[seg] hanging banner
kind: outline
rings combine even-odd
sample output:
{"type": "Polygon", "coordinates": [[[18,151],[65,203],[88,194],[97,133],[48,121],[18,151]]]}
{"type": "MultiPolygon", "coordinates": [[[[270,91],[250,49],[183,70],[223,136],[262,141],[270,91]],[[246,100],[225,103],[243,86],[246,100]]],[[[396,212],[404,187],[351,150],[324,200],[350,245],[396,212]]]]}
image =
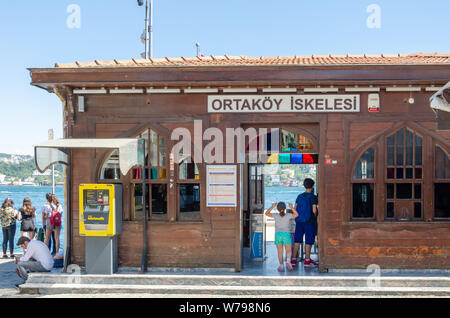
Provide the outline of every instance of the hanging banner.
{"type": "Polygon", "coordinates": [[[207,100],[208,110],[209,113],[231,113],[250,112],[254,113],[263,112],[281,113],[286,112],[360,112],[360,95],[209,95],[207,100]]]}
{"type": "Polygon", "coordinates": [[[236,172],[238,168],[234,165],[207,165],[207,207],[236,207],[237,203],[237,177],[236,172]]]}

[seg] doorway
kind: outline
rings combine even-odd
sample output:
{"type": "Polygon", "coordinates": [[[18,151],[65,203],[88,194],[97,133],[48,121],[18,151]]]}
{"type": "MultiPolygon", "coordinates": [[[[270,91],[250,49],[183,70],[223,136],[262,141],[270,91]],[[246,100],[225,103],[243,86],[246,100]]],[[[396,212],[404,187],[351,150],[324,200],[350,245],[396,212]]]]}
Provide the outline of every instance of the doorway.
{"type": "MultiPolygon", "coordinates": [[[[265,211],[275,202],[281,201],[295,205],[295,201],[298,195],[304,192],[303,180],[308,177],[315,181],[315,194],[317,194],[319,169],[318,138],[311,138],[305,135],[299,126],[294,127],[298,129],[287,129],[283,128],[278,131],[280,142],[278,149],[268,149],[270,153],[268,161],[255,164],[244,164],[243,175],[244,204],[242,230],[242,266],[245,271],[250,270],[256,274],[263,275],[278,274],[276,270],[278,262],[277,251],[274,241],[275,227],[274,219],[264,216],[265,211]]],[[[311,258],[318,260],[318,242],[316,236],[316,242],[312,249],[311,258]]],[[[291,274],[296,275],[301,275],[304,267],[300,264],[291,274]]],[[[291,226],[291,233],[295,232],[295,220],[291,226]]],[[[314,126],[306,125],[310,128],[314,126]]],[[[300,252],[300,257],[304,254],[300,252]]],[[[305,248],[304,244],[300,247],[305,248]]]]}

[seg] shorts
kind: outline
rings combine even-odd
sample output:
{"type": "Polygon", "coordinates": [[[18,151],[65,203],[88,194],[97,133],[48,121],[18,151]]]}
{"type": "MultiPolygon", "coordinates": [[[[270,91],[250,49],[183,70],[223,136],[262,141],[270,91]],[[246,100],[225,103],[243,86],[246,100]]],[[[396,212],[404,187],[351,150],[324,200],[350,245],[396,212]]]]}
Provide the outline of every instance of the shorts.
{"type": "Polygon", "coordinates": [[[303,236],[305,236],[305,243],[309,245],[311,245],[315,243],[316,229],[315,224],[310,223],[312,224],[298,222],[297,224],[296,222],[296,227],[294,237],[294,242],[297,243],[302,243],[303,241],[303,236]]]}
{"type": "Polygon", "coordinates": [[[35,232],[36,230],[36,228],[32,219],[23,219],[21,223],[21,226],[20,231],[25,232],[35,232]]]}
{"type": "Polygon", "coordinates": [[[291,238],[291,234],[288,232],[276,232],[275,235],[275,245],[291,245],[292,243],[291,238]]]}
{"type": "Polygon", "coordinates": [[[59,226],[52,226],[50,223],[50,219],[46,219],[45,225],[46,229],[48,229],[52,231],[56,229],[61,229],[61,225],[59,226]]]}

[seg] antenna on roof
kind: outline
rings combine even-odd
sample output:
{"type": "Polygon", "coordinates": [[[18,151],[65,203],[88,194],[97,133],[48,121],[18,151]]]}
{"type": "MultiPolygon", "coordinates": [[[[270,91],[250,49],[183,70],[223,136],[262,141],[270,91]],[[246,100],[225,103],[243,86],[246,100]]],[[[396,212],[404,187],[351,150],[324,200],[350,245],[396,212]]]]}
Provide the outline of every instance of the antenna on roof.
{"type": "MultiPolygon", "coordinates": [[[[150,5],[148,4],[148,0],[146,0],[145,3],[145,28],[142,35],[141,36],[141,40],[145,45],[145,52],[140,55],[144,58],[147,59],[152,57],[152,26],[153,4],[153,0],[150,0],[150,5]]],[[[143,6],[143,0],[137,0],[138,6],[143,6]]]]}

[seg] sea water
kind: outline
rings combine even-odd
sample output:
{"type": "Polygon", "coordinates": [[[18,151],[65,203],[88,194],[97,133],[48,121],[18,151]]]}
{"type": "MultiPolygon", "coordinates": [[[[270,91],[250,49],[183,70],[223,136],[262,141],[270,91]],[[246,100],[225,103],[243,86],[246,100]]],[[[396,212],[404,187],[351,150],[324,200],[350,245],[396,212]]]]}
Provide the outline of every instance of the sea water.
{"type": "Polygon", "coordinates": [[[265,201],[264,206],[265,210],[271,207],[273,203],[277,203],[281,201],[285,202],[287,207],[289,202],[294,206],[298,195],[305,191],[305,187],[292,187],[274,186],[270,187],[265,185],[264,190],[265,201]]]}
{"type": "MultiPolygon", "coordinates": [[[[34,223],[38,229],[43,227],[42,224],[42,207],[46,202],[46,194],[52,192],[52,187],[50,186],[35,187],[29,186],[0,186],[0,205],[8,197],[14,201],[14,207],[17,211],[22,207],[23,199],[28,196],[31,200],[32,204],[36,209],[36,218],[34,219],[34,223]]],[[[21,235],[20,228],[21,221],[16,221],[16,231],[14,244],[15,246],[14,253],[21,253],[23,252],[21,247],[16,246],[17,241],[21,235]]],[[[61,204],[64,204],[64,187],[59,186],[55,188],[55,193],[61,204]]],[[[60,237],[60,248],[62,251],[64,238],[64,228],[62,225],[60,237]]],[[[1,242],[3,243],[3,234],[0,237],[1,242]]],[[[8,243],[7,251],[9,255],[9,241],[8,243]]],[[[63,212],[63,220],[65,216],[63,212]]]]}

